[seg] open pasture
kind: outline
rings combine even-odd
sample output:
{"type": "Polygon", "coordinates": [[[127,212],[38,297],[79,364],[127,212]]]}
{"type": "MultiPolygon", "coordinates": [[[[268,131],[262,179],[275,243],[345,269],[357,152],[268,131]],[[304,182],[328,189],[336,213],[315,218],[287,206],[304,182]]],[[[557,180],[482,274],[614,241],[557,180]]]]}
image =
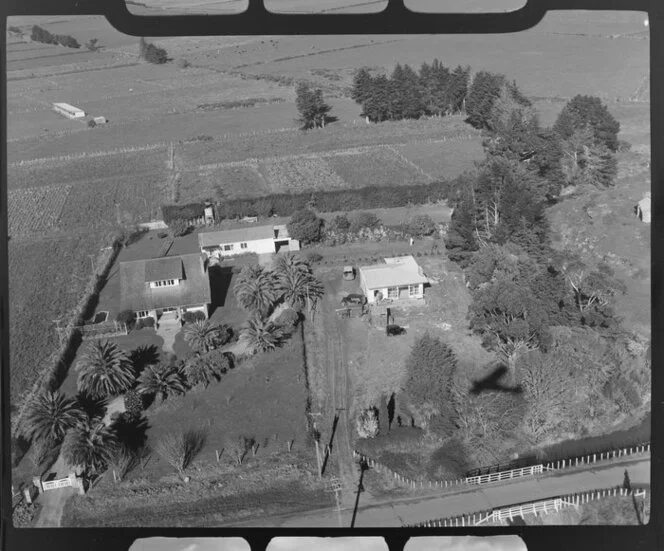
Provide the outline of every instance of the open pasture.
{"type": "Polygon", "coordinates": [[[480,161],[484,156],[483,148],[479,139],[448,141],[443,142],[434,140],[428,143],[424,142],[413,142],[393,147],[405,158],[422,169],[434,179],[451,179],[468,170],[472,169],[474,161],[480,161]]]}
{"type": "Polygon", "coordinates": [[[36,188],[26,188],[8,192],[8,221],[9,235],[14,237],[40,233],[56,228],[63,208],[71,189],[70,185],[56,185],[36,188]]]}
{"type": "Polygon", "coordinates": [[[9,242],[9,282],[10,296],[9,305],[10,333],[9,338],[10,360],[10,395],[13,402],[35,382],[38,373],[48,365],[49,357],[58,347],[58,339],[53,321],[67,315],[80,300],[91,273],[91,264],[89,254],[97,255],[104,243],[101,235],[89,232],[85,235],[28,241],[13,239],[9,242]]]}

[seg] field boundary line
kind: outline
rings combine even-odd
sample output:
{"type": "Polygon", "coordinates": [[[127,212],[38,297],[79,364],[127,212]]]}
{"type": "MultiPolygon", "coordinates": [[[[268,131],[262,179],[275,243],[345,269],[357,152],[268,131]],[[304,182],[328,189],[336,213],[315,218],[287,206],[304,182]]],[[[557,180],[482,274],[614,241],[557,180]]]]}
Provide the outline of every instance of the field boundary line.
{"type": "Polygon", "coordinates": [[[8,167],[13,168],[17,168],[34,165],[74,161],[89,158],[95,158],[130,153],[156,150],[169,147],[166,142],[142,146],[135,146],[124,148],[119,148],[111,150],[100,150],[92,152],[86,152],[75,154],[39,158],[17,161],[9,163],[8,167]]]}
{"type": "Polygon", "coordinates": [[[385,148],[391,151],[405,164],[413,168],[422,175],[430,181],[434,180],[433,176],[426,171],[415,163],[403,155],[397,148],[398,146],[389,145],[385,148]]]}

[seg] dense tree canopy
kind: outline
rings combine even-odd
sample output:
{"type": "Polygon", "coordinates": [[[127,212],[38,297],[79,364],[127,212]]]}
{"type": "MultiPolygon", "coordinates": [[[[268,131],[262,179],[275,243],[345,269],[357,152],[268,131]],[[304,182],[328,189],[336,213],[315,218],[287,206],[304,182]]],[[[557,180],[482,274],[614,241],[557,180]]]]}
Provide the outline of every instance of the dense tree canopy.
{"type": "Polygon", "coordinates": [[[316,242],[320,240],[323,224],[323,220],[316,215],[311,209],[303,209],[294,213],[287,225],[289,235],[294,239],[300,240],[304,244],[316,242]]]}
{"type": "Polygon", "coordinates": [[[436,59],[431,64],[423,63],[419,73],[407,64],[397,64],[389,77],[381,74],[373,76],[367,68],[361,68],[355,74],[351,91],[351,98],[362,107],[361,115],[373,122],[419,118],[426,115],[442,116],[459,112],[463,109],[468,87],[470,69],[459,66],[452,71],[436,59]]]}
{"type": "Polygon", "coordinates": [[[595,142],[603,145],[613,152],[618,150],[618,134],[621,126],[598,97],[583,95],[577,95],[567,103],[557,118],[553,128],[563,139],[568,139],[577,131],[582,130],[588,127],[592,132],[595,142]]]}
{"type": "Polygon", "coordinates": [[[296,106],[300,116],[298,121],[302,129],[323,128],[332,118],[328,115],[332,108],[324,101],[322,89],[312,89],[308,83],[304,82],[300,82],[296,89],[296,106]]]}
{"type": "Polygon", "coordinates": [[[504,75],[492,73],[485,71],[479,71],[475,76],[469,89],[466,101],[466,121],[475,128],[496,131],[512,117],[513,113],[528,118],[524,113],[527,109],[531,108],[531,103],[518,89],[515,82],[510,83],[504,75]]]}

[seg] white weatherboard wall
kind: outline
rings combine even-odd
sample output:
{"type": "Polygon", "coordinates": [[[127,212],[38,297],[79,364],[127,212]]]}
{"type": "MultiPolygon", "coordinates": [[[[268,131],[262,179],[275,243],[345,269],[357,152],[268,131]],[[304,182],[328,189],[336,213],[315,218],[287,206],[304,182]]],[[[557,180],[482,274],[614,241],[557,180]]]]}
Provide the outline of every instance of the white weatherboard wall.
{"type": "Polygon", "coordinates": [[[276,249],[274,239],[271,238],[267,239],[263,239],[250,241],[229,243],[220,243],[216,248],[208,247],[202,248],[202,252],[215,254],[216,253],[226,256],[232,256],[241,254],[252,253],[260,254],[269,253],[274,253],[276,249]],[[229,246],[229,245],[233,247],[229,250],[225,250],[225,246],[229,246]],[[242,243],[246,243],[248,247],[242,248],[242,243]]]}

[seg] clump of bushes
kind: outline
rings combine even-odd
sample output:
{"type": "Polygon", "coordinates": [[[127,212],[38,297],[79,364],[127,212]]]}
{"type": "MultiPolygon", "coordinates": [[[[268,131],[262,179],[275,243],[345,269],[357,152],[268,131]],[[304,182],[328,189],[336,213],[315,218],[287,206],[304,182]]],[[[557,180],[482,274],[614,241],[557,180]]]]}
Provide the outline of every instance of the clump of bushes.
{"type": "Polygon", "coordinates": [[[190,62],[184,58],[179,58],[176,62],[176,67],[179,69],[185,69],[189,67],[190,67],[190,62]]]}
{"type": "Polygon", "coordinates": [[[412,218],[407,225],[407,232],[414,236],[428,236],[435,232],[436,226],[430,216],[425,214],[426,215],[418,215],[412,218]]]}
{"type": "Polygon", "coordinates": [[[184,323],[192,323],[198,321],[203,321],[207,318],[204,313],[200,311],[189,311],[182,314],[182,319],[184,323]]]}
{"type": "Polygon", "coordinates": [[[76,49],[80,48],[80,45],[76,39],[69,35],[54,35],[45,29],[34,24],[31,31],[31,40],[42,43],[51,44],[58,44],[67,47],[76,49]]]}
{"type": "Polygon", "coordinates": [[[276,317],[275,321],[275,325],[281,328],[285,331],[290,332],[296,327],[300,319],[298,314],[295,310],[291,308],[286,308],[280,315],[276,317]]]}
{"type": "Polygon", "coordinates": [[[146,42],[144,38],[142,37],[139,42],[139,58],[153,64],[165,64],[168,60],[168,56],[166,50],[151,43],[146,42]]]}
{"type": "Polygon", "coordinates": [[[357,432],[360,438],[375,438],[379,433],[378,410],[374,407],[363,410],[358,417],[356,423],[357,432]]]}
{"type": "Polygon", "coordinates": [[[120,323],[131,324],[135,318],[135,313],[131,310],[127,309],[118,313],[116,317],[116,321],[120,323]]]}
{"type": "Polygon", "coordinates": [[[314,251],[309,251],[305,256],[307,261],[311,264],[319,262],[323,260],[323,256],[319,253],[314,251]]]}
{"type": "Polygon", "coordinates": [[[174,237],[184,236],[190,231],[191,227],[188,221],[184,219],[180,218],[175,219],[170,221],[168,225],[174,237]]]}

